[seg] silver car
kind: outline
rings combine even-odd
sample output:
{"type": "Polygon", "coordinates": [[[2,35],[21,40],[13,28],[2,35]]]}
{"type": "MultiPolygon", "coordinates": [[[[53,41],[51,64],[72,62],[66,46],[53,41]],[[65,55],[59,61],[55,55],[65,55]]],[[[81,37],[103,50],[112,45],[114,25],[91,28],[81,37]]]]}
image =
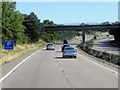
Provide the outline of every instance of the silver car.
{"type": "Polygon", "coordinates": [[[48,43],[46,46],[46,50],[55,50],[55,45],[52,43],[48,43]]]}
{"type": "Polygon", "coordinates": [[[63,53],[63,58],[68,57],[72,57],[77,58],[77,50],[74,48],[70,46],[69,47],[65,47],[63,53]]]}

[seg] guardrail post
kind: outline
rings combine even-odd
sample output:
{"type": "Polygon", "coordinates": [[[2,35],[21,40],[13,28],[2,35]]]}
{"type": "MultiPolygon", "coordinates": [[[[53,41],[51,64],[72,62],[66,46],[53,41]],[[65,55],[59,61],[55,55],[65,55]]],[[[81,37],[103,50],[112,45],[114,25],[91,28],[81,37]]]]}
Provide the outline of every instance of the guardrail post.
{"type": "Polygon", "coordinates": [[[85,41],[85,30],[83,28],[82,33],[82,42],[84,45],[85,41]]]}

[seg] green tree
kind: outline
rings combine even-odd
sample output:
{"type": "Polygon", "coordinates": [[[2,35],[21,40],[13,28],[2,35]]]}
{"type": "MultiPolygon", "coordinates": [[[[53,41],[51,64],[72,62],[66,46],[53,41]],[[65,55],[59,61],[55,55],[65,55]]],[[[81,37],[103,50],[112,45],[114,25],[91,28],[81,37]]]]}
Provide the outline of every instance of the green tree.
{"type": "Polygon", "coordinates": [[[54,25],[54,22],[47,19],[43,21],[43,24],[46,25],[54,25]]]}
{"type": "MultiPolygon", "coordinates": [[[[14,14],[13,18],[11,17],[10,16],[10,21],[12,21],[11,29],[10,29],[12,32],[13,36],[13,40],[17,43],[21,43],[25,42],[27,38],[24,33],[24,31],[25,27],[22,25],[24,18],[24,16],[18,11],[17,10],[14,14]]],[[[11,13],[12,13],[12,12],[11,11],[11,13]]]]}
{"type": "Polygon", "coordinates": [[[23,24],[26,28],[25,31],[26,36],[30,37],[29,38],[29,41],[32,43],[37,42],[39,40],[41,32],[42,25],[40,21],[36,15],[35,16],[34,12],[31,12],[30,15],[24,15],[25,17],[23,24]]]}
{"type": "Polygon", "coordinates": [[[2,2],[2,29],[3,37],[3,41],[6,40],[13,39],[13,35],[11,30],[10,32],[10,30],[11,25],[10,18],[11,14],[10,16],[11,12],[13,12],[15,9],[15,7],[12,7],[16,4],[14,3],[6,2],[2,2]]]}
{"type": "MultiPolygon", "coordinates": [[[[52,31],[50,32],[44,32],[44,34],[42,34],[42,39],[46,41],[47,42],[51,42],[52,40],[52,42],[56,40],[55,38],[56,38],[54,34],[56,33],[52,31]]],[[[47,19],[43,21],[43,25],[55,25],[53,21],[51,21],[48,19],[47,19]]]]}
{"type": "Polygon", "coordinates": [[[8,40],[14,40],[15,44],[18,43],[22,43],[23,39],[24,41],[26,37],[25,38],[24,31],[24,26],[22,24],[24,18],[22,14],[18,11],[16,11],[16,2],[2,2],[2,30],[3,36],[2,34],[3,41],[8,40]]]}

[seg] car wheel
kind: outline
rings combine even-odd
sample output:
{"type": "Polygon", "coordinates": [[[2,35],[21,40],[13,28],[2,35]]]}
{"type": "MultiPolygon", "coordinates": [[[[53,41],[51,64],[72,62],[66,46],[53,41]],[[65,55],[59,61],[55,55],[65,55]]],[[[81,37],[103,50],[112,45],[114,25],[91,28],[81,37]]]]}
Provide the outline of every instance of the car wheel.
{"type": "Polygon", "coordinates": [[[74,58],[77,58],[75,55],[74,58]]]}

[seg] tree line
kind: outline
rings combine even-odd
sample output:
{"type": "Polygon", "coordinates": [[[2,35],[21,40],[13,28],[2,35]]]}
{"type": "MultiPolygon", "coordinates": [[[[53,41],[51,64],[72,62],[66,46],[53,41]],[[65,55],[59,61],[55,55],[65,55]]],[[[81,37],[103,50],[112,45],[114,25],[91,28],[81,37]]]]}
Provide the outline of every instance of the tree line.
{"type": "MultiPolygon", "coordinates": [[[[43,28],[44,25],[57,25],[51,20],[43,20],[43,23],[37,16],[34,12],[31,12],[29,15],[20,13],[20,11],[16,10],[16,2],[0,2],[1,7],[2,5],[2,10],[0,8],[0,11],[2,11],[2,18],[0,16],[0,22],[2,22],[2,27],[0,24],[0,26],[2,29],[2,43],[6,40],[12,40],[16,43],[15,44],[34,43],[36,42],[40,39],[41,39],[47,42],[53,42],[59,40],[63,40],[64,38],[68,38],[70,39],[77,35],[78,36],[80,36],[80,33],[76,31],[61,31],[53,32],[55,31],[49,32],[45,32],[43,28]]],[[[119,42],[120,42],[120,30],[110,30],[109,33],[113,35],[114,35],[116,41],[119,42]]],[[[105,22],[102,24],[107,24],[110,22],[105,22]]],[[[86,33],[90,33],[92,32],[88,32],[86,33]]],[[[1,34],[0,36],[1,38],[1,34]]]]}
{"type": "Polygon", "coordinates": [[[34,43],[38,41],[40,39],[41,39],[47,42],[52,42],[58,40],[62,40],[65,35],[66,37],[71,38],[73,37],[78,33],[74,31],[69,32],[67,31],[51,32],[46,32],[43,30],[43,26],[46,25],[54,25],[56,24],[52,21],[47,19],[42,22],[41,21],[34,12],[31,12],[29,15],[20,13],[17,9],[16,11],[16,2],[4,2],[0,3],[2,4],[2,41],[4,42],[6,40],[13,40],[15,43],[16,44],[30,43],[34,43]]]}

